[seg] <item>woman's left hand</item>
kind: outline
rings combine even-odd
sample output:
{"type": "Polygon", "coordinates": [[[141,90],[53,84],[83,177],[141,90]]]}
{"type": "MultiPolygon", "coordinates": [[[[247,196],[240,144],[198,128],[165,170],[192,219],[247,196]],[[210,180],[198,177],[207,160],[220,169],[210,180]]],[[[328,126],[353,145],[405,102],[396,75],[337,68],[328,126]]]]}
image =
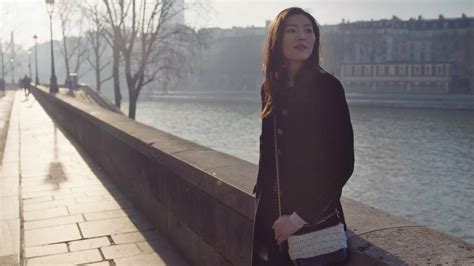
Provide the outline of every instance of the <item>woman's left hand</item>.
{"type": "Polygon", "coordinates": [[[275,235],[275,239],[277,240],[277,244],[279,245],[285,241],[288,240],[286,239],[300,229],[290,220],[289,215],[281,215],[275,222],[272,227],[274,231],[275,235]]]}

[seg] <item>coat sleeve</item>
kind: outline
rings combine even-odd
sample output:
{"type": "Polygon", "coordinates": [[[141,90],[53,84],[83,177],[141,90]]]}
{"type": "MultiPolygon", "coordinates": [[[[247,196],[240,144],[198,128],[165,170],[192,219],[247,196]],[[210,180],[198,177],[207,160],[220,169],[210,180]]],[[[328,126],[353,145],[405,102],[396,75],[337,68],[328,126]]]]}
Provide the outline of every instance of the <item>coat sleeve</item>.
{"type": "MultiPolygon", "coordinates": [[[[269,135],[268,137],[269,132],[268,125],[268,119],[263,118],[262,121],[262,127],[260,136],[259,141],[259,165],[256,184],[254,187],[253,192],[254,194],[258,193],[261,187],[263,181],[263,177],[264,172],[267,167],[268,163],[267,164],[268,158],[267,159],[268,155],[265,151],[269,149],[265,147],[271,144],[267,142],[269,142],[269,135]]],[[[261,109],[263,112],[264,104],[264,93],[263,86],[262,84],[261,91],[261,109]]]]}
{"type": "Polygon", "coordinates": [[[354,149],[353,130],[351,122],[350,115],[343,88],[340,82],[336,78],[328,97],[329,103],[326,111],[331,115],[324,126],[327,143],[322,155],[324,166],[323,176],[316,176],[310,180],[305,184],[297,184],[298,188],[298,193],[293,200],[294,211],[309,224],[315,223],[322,219],[324,214],[330,206],[334,206],[335,201],[339,200],[343,187],[353,173],[354,165],[354,149]],[[319,193],[315,194],[316,188],[319,193]]]}

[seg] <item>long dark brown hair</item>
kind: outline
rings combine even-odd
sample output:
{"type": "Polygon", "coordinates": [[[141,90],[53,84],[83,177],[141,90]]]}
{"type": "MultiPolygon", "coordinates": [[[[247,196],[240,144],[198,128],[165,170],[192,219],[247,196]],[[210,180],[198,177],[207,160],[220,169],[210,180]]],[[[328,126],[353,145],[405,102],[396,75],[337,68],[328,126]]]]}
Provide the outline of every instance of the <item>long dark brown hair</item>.
{"type": "Polygon", "coordinates": [[[261,114],[263,118],[267,116],[272,112],[277,92],[280,87],[285,85],[287,78],[287,74],[284,65],[284,61],[282,48],[283,36],[288,17],[299,14],[303,14],[310,20],[316,39],[311,55],[305,62],[303,67],[312,67],[319,66],[320,44],[320,33],[318,25],[314,17],[302,9],[297,7],[291,7],[280,12],[272,22],[268,29],[265,43],[263,49],[263,64],[262,69],[264,76],[263,90],[264,92],[262,106],[263,106],[261,114]]]}

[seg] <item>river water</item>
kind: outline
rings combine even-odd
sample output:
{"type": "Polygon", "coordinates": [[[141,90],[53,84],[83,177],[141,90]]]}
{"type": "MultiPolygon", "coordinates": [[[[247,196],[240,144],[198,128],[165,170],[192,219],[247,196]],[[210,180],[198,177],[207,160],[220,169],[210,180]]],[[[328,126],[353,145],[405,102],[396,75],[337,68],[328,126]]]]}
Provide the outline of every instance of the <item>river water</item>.
{"type": "MultiPolygon", "coordinates": [[[[461,238],[470,243],[474,243],[474,111],[435,109],[417,109],[350,106],[355,140],[355,155],[356,161],[354,173],[344,189],[343,195],[347,197],[418,223],[461,238]]],[[[258,163],[258,143],[260,131],[259,104],[255,103],[205,102],[183,100],[164,100],[148,98],[139,102],[137,112],[137,121],[222,152],[230,154],[253,163],[258,163]]],[[[129,108],[125,102],[122,109],[126,114],[129,108]]]]}

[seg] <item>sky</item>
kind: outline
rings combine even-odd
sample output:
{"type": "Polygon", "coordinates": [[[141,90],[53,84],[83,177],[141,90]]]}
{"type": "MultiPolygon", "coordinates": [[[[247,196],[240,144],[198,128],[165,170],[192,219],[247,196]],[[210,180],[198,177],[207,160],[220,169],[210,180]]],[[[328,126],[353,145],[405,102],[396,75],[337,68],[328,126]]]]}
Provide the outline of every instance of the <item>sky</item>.
{"type": "MultiPolygon", "coordinates": [[[[352,21],[389,18],[395,15],[404,20],[420,15],[425,18],[437,18],[440,13],[447,17],[460,17],[462,13],[472,17],[474,13],[474,0],[299,0],[295,1],[279,0],[186,0],[186,5],[193,6],[199,4],[205,8],[187,12],[185,14],[186,23],[196,28],[213,27],[230,28],[234,26],[246,27],[251,26],[263,27],[266,20],[272,20],[280,10],[292,6],[298,6],[308,10],[318,21],[320,25],[341,23],[342,19],[352,21]]],[[[27,49],[33,45],[33,35],[37,33],[40,43],[49,41],[49,21],[44,0],[0,0],[0,39],[4,41],[10,41],[10,31],[15,31],[15,42],[27,49]]],[[[58,18],[53,18],[54,39],[60,38],[59,23],[58,18]]]]}

